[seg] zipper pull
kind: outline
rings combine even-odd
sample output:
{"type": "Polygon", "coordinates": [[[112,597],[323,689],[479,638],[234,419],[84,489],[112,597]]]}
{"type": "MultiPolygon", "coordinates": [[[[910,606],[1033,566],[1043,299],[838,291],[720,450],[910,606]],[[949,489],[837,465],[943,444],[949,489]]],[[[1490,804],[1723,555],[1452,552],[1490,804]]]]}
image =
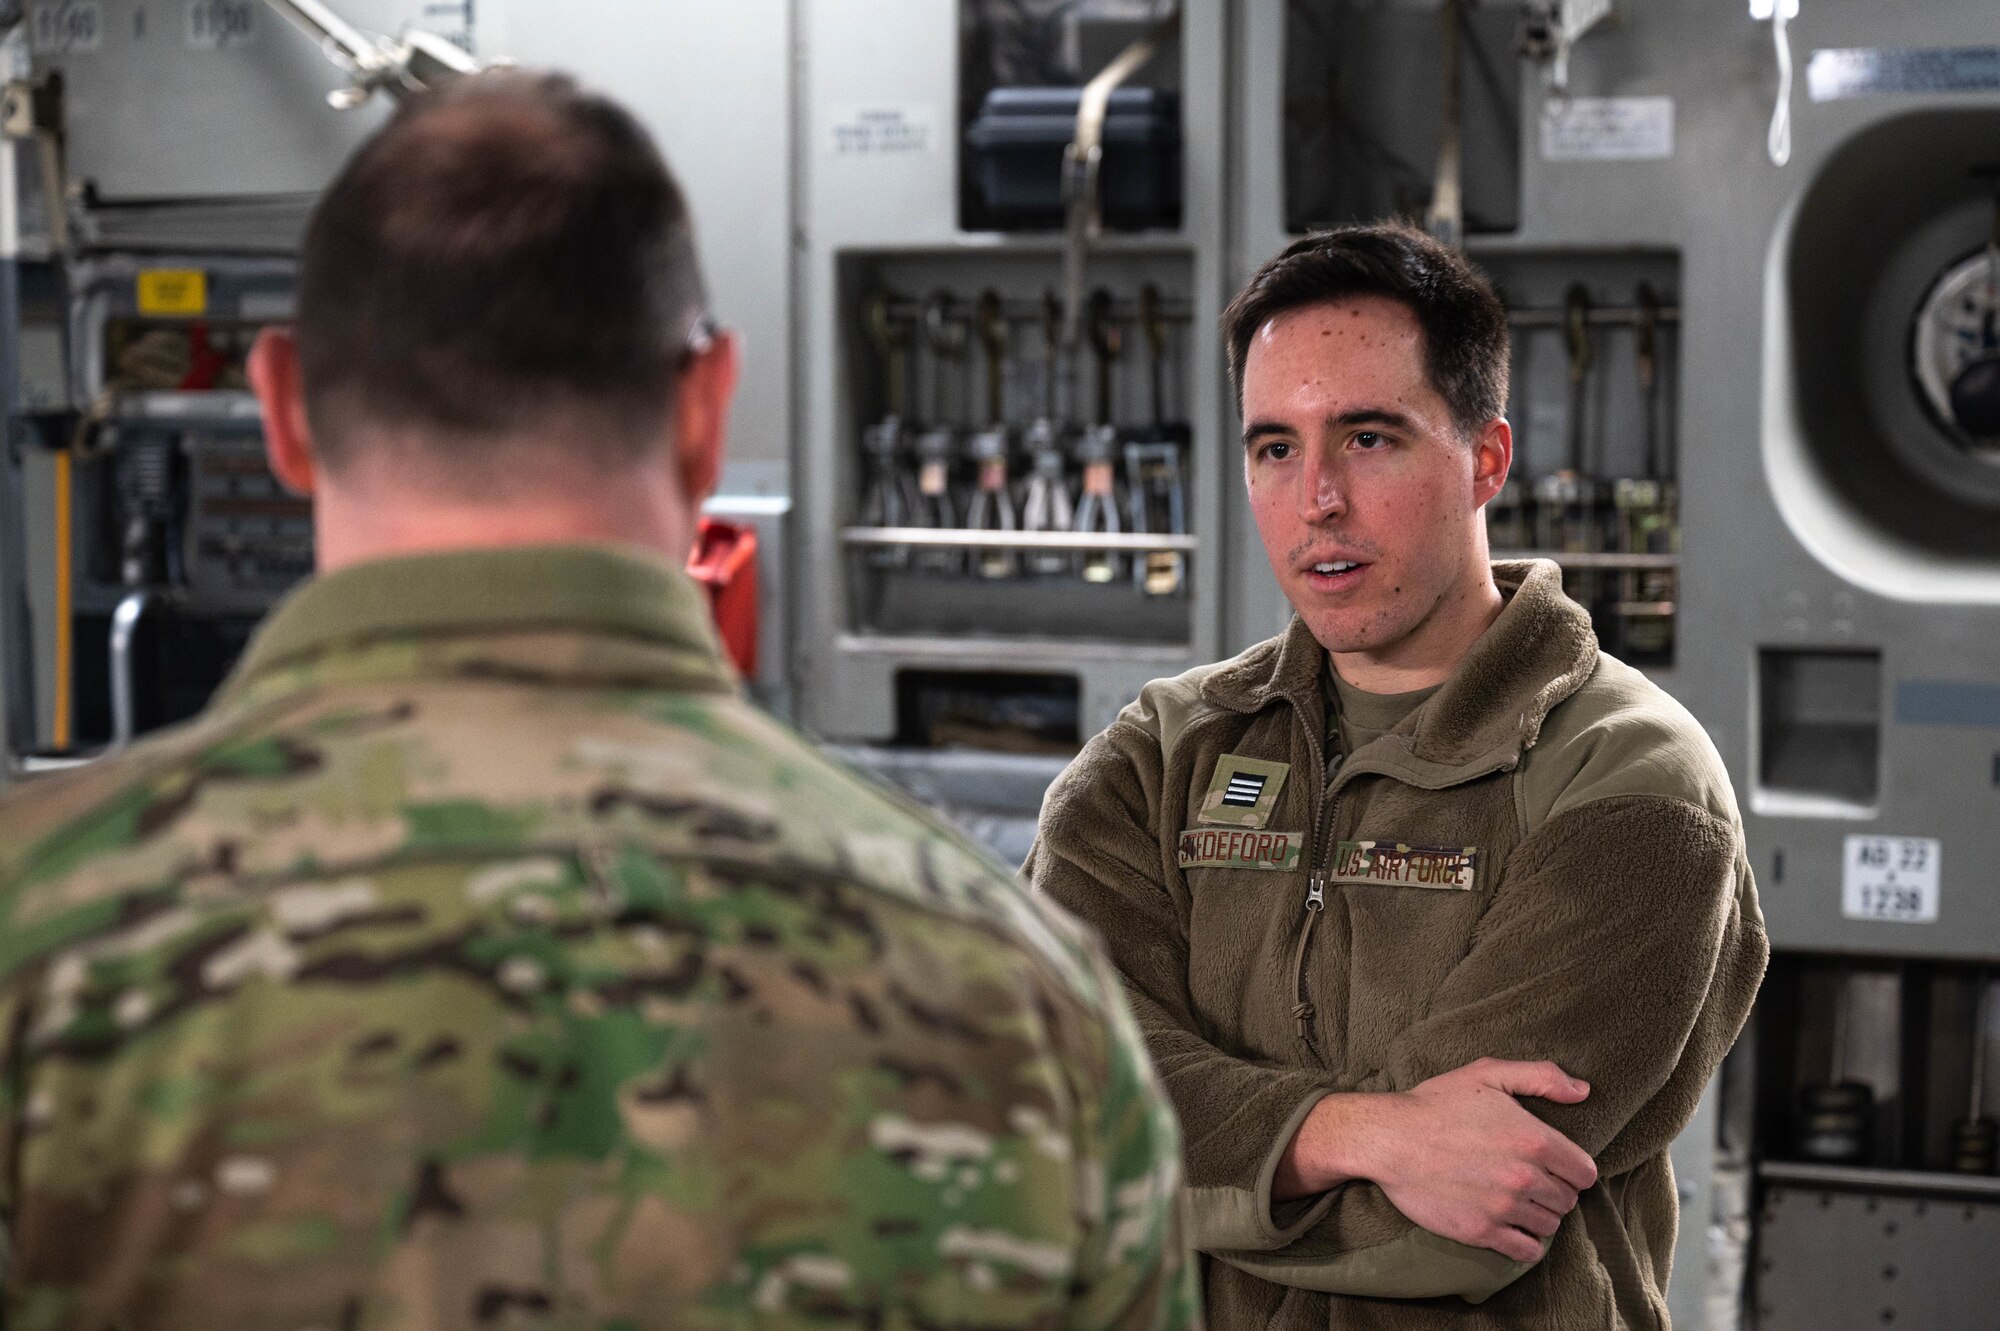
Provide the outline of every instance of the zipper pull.
{"type": "Polygon", "coordinates": [[[1310,877],[1306,904],[1308,911],[1321,911],[1324,907],[1326,882],[1324,874],[1316,869],[1310,877]]]}

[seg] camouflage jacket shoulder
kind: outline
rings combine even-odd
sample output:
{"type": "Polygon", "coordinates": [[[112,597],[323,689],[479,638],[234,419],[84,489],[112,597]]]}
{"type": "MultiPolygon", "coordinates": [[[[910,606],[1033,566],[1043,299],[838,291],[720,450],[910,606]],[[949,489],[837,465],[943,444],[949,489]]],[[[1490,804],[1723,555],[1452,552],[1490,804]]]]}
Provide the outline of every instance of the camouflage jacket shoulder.
{"type": "MultiPolygon", "coordinates": [[[[987,855],[889,786],[830,759],[732,693],[603,688],[557,674],[541,679],[526,658],[578,650],[555,635],[542,644],[510,643],[506,652],[481,651],[476,643],[390,644],[344,659],[338,682],[257,693],[82,770],[32,783],[0,800],[0,877],[16,938],[56,912],[117,902],[168,883],[255,882],[359,872],[411,859],[577,855],[596,862],[625,850],[767,872],[836,877],[909,906],[1016,933],[1085,997],[1102,998],[1082,930],[987,855]],[[410,675],[412,653],[443,658],[410,675]],[[370,681],[372,664],[390,678],[370,681]]],[[[595,665],[615,667],[619,647],[594,644],[595,665]]],[[[0,962],[19,953],[0,941],[0,962]]]]}

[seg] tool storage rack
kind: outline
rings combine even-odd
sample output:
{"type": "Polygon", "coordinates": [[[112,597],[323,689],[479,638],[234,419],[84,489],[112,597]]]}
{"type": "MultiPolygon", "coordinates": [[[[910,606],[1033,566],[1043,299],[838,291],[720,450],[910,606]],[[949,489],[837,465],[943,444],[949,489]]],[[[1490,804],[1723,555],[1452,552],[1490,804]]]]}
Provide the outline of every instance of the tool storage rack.
{"type": "MultiPolygon", "coordinates": [[[[912,8],[886,0],[857,0],[838,6],[814,6],[801,18],[804,67],[797,318],[802,331],[801,420],[794,462],[796,539],[793,671],[798,719],[808,730],[831,739],[881,742],[895,734],[898,673],[931,670],[1075,676],[1081,735],[1102,727],[1147,682],[1226,655],[1223,632],[1225,501],[1239,464],[1233,409],[1225,398],[1218,319],[1230,289],[1225,237],[1228,8],[1221,0],[1195,0],[1185,7],[1179,50],[1186,203],[1178,230],[1106,235],[1094,248],[1087,281],[1130,299],[1144,280],[1155,280],[1186,318],[1178,330],[1187,377],[1171,389],[1194,431],[1186,467],[1188,535],[1171,545],[1186,558],[1186,581],[1166,632],[1128,633],[1109,621],[1096,631],[1024,636],[1002,621],[983,633],[878,632],[863,622],[865,564],[847,553],[871,534],[856,531],[868,375],[856,363],[867,354],[859,308],[870,280],[890,279],[909,298],[929,296],[931,274],[970,298],[997,282],[1019,295],[1060,286],[1061,234],[973,232],[959,230],[961,13],[957,4],[912,8]],[[922,147],[894,154],[843,154],[837,147],[843,126],[882,107],[922,130],[922,147]]],[[[1078,377],[1090,402],[1087,351],[1078,377]]]]}

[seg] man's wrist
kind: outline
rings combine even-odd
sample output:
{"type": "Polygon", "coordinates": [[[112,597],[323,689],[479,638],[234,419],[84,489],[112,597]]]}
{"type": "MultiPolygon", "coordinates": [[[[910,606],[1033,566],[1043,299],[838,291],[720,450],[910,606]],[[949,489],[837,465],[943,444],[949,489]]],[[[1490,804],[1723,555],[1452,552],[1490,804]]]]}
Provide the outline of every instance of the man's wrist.
{"type": "Polygon", "coordinates": [[[1323,1192],[1350,1181],[1375,1178],[1379,1170],[1381,1145],[1388,1135],[1388,1120],[1393,1116],[1395,1095],[1383,1093],[1337,1093],[1324,1096],[1308,1114],[1293,1139],[1280,1172],[1280,1189],[1285,1198],[1323,1192]]]}

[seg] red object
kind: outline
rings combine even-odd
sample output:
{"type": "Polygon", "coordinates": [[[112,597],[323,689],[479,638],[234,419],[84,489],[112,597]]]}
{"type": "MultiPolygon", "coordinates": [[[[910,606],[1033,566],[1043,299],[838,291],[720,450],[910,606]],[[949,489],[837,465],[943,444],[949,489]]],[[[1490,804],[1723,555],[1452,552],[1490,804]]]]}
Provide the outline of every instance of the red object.
{"type": "Polygon", "coordinates": [[[688,565],[688,573],[708,589],[712,613],[728,656],[744,677],[754,677],[757,671],[759,604],[757,572],[757,540],[755,528],[703,516],[688,565]]]}
{"type": "Polygon", "coordinates": [[[228,358],[213,347],[208,327],[205,323],[197,322],[189,326],[190,354],[190,369],[178,386],[180,391],[206,391],[214,389],[222,372],[228,367],[228,358]]]}

